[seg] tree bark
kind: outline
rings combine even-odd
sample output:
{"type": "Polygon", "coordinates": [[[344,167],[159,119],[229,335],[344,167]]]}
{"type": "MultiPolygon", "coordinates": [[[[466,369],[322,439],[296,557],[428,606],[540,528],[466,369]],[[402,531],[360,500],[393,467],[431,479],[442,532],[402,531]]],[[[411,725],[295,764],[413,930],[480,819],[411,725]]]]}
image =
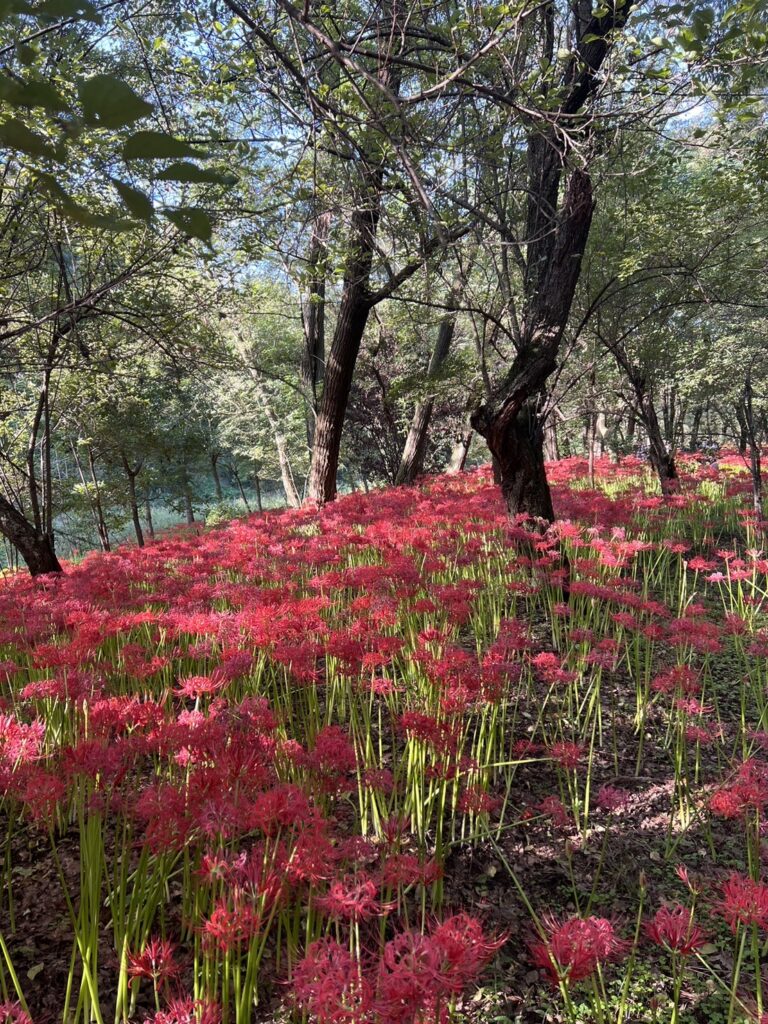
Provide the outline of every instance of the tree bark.
{"type": "Polygon", "coordinates": [[[96,520],[97,530],[102,550],[106,553],[110,551],[111,547],[109,535],[101,498],[101,492],[96,471],[94,454],[90,443],[87,448],[88,454],[89,469],[94,490],[94,495],[93,504],[96,520]]]}
{"type": "Polygon", "coordinates": [[[261,488],[261,482],[258,473],[254,472],[253,477],[254,484],[256,492],[257,506],[259,512],[263,511],[261,488]]]}
{"type": "Polygon", "coordinates": [[[310,453],[314,445],[317,411],[318,386],[323,379],[325,362],[325,332],[326,260],[328,239],[332,215],[325,211],[316,217],[313,224],[308,263],[309,276],[306,297],[302,307],[304,338],[301,365],[301,379],[305,402],[307,438],[310,453]]]}
{"type": "Polygon", "coordinates": [[[458,474],[464,470],[465,465],[474,432],[474,429],[470,426],[460,437],[455,444],[452,451],[447,472],[452,475],[458,474]]]}
{"type": "Polygon", "coordinates": [[[223,500],[223,492],[221,480],[218,467],[218,461],[221,454],[217,451],[210,453],[210,459],[213,479],[214,481],[215,493],[217,502],[221,503],[223,500]]]}
{"type": "Polygon", "coordinates": [[[284,490],[288,507],[297,508],[301,505],[300,495],[296,486],[291,464],[287,441],[282,425],[266,391],[260,374],[252,369],[251,374],[255,384],[255,390],[272,431],[284,490]]]}
{"type": "Polygon", "coordinates": [[[369,205],[358,209],[353,213],[351,227],[351,245],[353,249],[344,277],[340,306],[330,352],[326,363],[322,397],[319,403],[310,469],[308,493],[309,500],[322,504],[336,497],[338,467],[343,426],[357,358],[371,307],[368,289],[380,210],[380,176],[373,186],[369,205]]]}
{"type": "MultiPolygon", "coordinates": [[[[423,471],[427,446],[429,427],[434,407],[434,396],[431,395],[417,403],[403,450],[395,481],[396,484],[411,484],[423,471]]],[[[447,297],[445,314],[441,320],[435,344],[426,373],[427,381],[435,378],[447,360],[455,331],[458,310],[463,292],[464,282],[463,276],[459,274],[453,284],[447,297]]]]}
{"type": "Polygon", "coordinates": [[[49,573],[60,573],[62,569],[54,550],[51,537],[36,530],[19,510],[0,494],[0,531],[18,551],[26,564],[32,576],[37,576],[49,573]]]}
{"type": "MultiPolygon", "coordinates": [[[[555,222],[541,223],[537,213],[529,215],[529,236],[538,239],[529,256],[525,285],[527,300],[517,355],[494,400],[476,411],[471,420],[474,428],[484,436],[501,472],[501,487],[510,515],[523,515],[550,522],[554,521],[554,511],[544,468],[543,427],[539,410],[539,402],[546,380],[556,367],[556,360],[573,299],[591,223],[594,204],[589,174],[581,168],[570,173],[561,210],[555,222]],[[549,259],[545,259],[540,233],[550,237],[549,259]]],[[[535,144],[530,160],[539,160],[541,164],[532,167],[533,191],[540,204],[558,194],[551,180],[554,160],[559,181],[561,155],[550,140],[549,150],[535,144]]]]}
{"type": "Polygon", "coordinates": [[[154,540],[155,534],[152,516],[151,503],[148,493],[145,499],[145,518],[147,525],[147,531],[150,539],[154,540]]]}
{"type": "Polygon", "coordinates": [[[128,484],[129,502],[136,540],[139,547],[145,547],[145,542],[139,514],[138,502],[136,486],[136,478],[141,468],[141,462],[136,469],[132,469],[125,453],[121,451],[121,460],[128,484]]]}
{"type": "Polygon", "coordinates": [[[663,496],[668,496],[676,491],[678,483],[678,475],[673,454],[667,450],[651,394],[645,388],[639,380],[635,385],[640,417],[647,434],[649,442],[651,464],[658,476],[663,496]]]}
{"type": "Polygon", "coordinates": [[[694,410],[689,440],[689,447],[694,451],[698,450],[700,428],[704,410],[703,405],[697,405],[694,410]]]}

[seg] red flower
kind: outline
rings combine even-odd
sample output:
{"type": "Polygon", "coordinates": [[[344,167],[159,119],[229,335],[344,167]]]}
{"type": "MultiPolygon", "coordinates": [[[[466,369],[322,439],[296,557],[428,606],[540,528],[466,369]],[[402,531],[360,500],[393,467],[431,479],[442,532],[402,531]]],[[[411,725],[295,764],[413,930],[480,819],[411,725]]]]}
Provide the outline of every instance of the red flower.
{"type": "Polygon", "coordinates": [[[668,950],[687,956],[703,946],[707,940],[703,930],[694,923],[692,911],[680,904],[674,904],[659,909],[651,920],[645,923],[645,933],[652,942],[668,950]]]}
{"type": "Polygon", "coordinates": [[[569,984],[589,977],[601,963],[620,958],[628,948],[628,943],[617,936],[612,922],[604,918],[592,916],[588,918],[575,917],[560,921],[553,917],[544,920],[548,935],[531,943],[530,948],[533,961],[537,966],[546,970],[551,981],[556,985],[562,982],[569,984]]]}
{"type": "Polygon", "coordinates": [[[296,967],[293,974],[293,996],[300,1009],[310,1014],[317,1024],[362,1024],[370,1010],[372,994],[370,984],[363,975],[360,965],[355,962],[347,949],[330,938],[316,940],[310,945],[304,958],[296,967]]]}
{"type": "Polygon", "coordinates": [[[174,946],[170,941],[155,937],[146,943],[140,954],[128,953],[128,974],[133,977],[144,977],[152,979],[156,986],[178,976],[179,969],[173,958],[174,946]]]}
{"type": "Polygon", "coordinates": [[[735,933],[739,924],[754,925],[762,929],[768,929],[768,884],[756,881],[746,876],[733,872],[722,886],[722,898],[719,902],[718,909],[728,923],[731,930],[735,933]]]}

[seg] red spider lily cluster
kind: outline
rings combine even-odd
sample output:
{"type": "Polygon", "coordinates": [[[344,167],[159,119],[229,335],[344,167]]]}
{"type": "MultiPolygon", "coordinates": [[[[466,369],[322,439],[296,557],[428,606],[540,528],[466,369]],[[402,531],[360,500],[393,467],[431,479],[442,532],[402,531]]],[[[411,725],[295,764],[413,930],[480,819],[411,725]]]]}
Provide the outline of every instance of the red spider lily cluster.
{"type": "MultiPolygon", "coordinates": [[[[463,906],[451,879],[456,853],[477,845],[497,851],[522,920],[530,913],[507,855],[530,834],[542,848],[572,850],[618,831],[643,802],[644,766],[650,752],[666,766],[664,859],[675,858],[677,837],[694,828],[724,829],[744,852],[743,872],[712,863],[708,890],[683,907],[660,886],[653,916],[641,905],[635,932],[658,957],[674,960],[673,1002],[680,998],[681,972],[718,931],[733,931],[741,960],[731,973],[734,1000],[763,1009],[759,966],[746,967],[752,930],[768,931],[763,821],[768,801],[768,631],[762,613],[768,569],[743,501],[744,478],[690,461],[673,498],[642,493],[643,468],[636,460],[597,464],[598,489],[589,488],[585,463],[570,459],[551,467],[560,521],[546,532],[509,519],[487,470],[344,499],[324,509],[268,513],[202,533],[172,532],[149,546],[90,556],[55,579],[7,578],[0,586],[0,798],[8,827],[3,888],[2,1020],[27,1024],[35,1000],[25,998],[24,972],[11,972],[24,924],[11,916],[19,883],[12,852],[23,842],[49,843],[51,876],[60,880],[70,917],[72,969],[61,991],[62,1018],[77,1024],[105,1019],[247,1024],[282,993],[287,1008],[311,1021],[383,1024],[452,1020],[496,957],[509,928],[493,906],[463,906]],[[63,848],[80,858],[79,880],[61,868],[63,848]],[[703,485],[722,485],[717,510],[701,502],[703,485]],[[717,521],[728,525],[729,547],[719,546],[717,521]],[[717,672],[722,660],[731,674],[724,690],[717,672]],[[755,993],[735,992],[746,976],[755,993]]],[[[561,992],[631,966],[639,952],[624,921],[554,908],[537,919],[536,937],[507,942],[503,957],[540,968],[561,992]]],[[[610,855],[601,854],[595,885],[605,882],[610,855]]]]}

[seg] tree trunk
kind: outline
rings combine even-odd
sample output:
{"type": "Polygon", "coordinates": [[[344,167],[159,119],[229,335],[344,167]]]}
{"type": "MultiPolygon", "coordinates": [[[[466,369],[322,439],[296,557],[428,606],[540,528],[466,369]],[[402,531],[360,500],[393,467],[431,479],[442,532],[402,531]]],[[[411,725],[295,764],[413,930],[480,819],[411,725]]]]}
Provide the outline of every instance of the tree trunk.
{"type": "Polygon", "coordinates": [[[254,484],[256,492],[257,506],[259,512],[263,512],[261,488],[261,482],[258,473],[254,472],[253,477],[254,484]]]}
{"type": "Polygon", "coordinates": [[[192,498],[191,485],[188,474],[187,468],[183,467],[182,487],[183,491],[182,495],[183,499],[186,521],[187,525],[193,525],[195,522],[195,518],[192,498]]]}
{"type": "Polygon", "coordinates": [[[559,410],[555,407],[550,409],[543,422],[544,439],[543,443],[544,451],[544,456],[546,461],[557,461],[559,458],[559,449],[556,417],[559,410]]]}
{"type": "Polygon", "coordinates": [[[743,407],[744,419],[747,429],[750,459],[750,473],[752,485],[752,501],[758,535],[762,537],[764,533],[763,523],[765,518],[763,500],[763,487],[761,469],[761,458],[760,445],[755,422],[753,403],[753,392],[750,373],[748,371],[745,382],[743,396],[743,407]]]}
{"type": "Polygon", "coordinates": [[[689,447],[694,451],[698,450],[700,428],[704,410],[703,406],[699,405],[694,408],[689,441],[689,447]]]}
{"type": "Polygon", "coordinates": [[[310,453],[313,449],[317,411],[317,389],[324,376],[325,350],[325,329],[326,261],[328,239],[332,214],[326,212],[318,215],[313,224],[308,263],[309,275],[306,298],[302,307],[304,336],[301,366],[301,376],[306,412],[307,443],[310,453]]]}
{"type": "Polygon", "coordinates": [[[105,553],[110,551],[111,545],[107,525],[101,500],[101,492],[95,466],[95,459],[92,448],[89,443],[87,450],[88,454],[89,469],[94,490],[94,499],[93,503],[96,519],[97,531],[102,549],[105,553]]]}
{"type": "Polygon", "coordinates": [[[251,374],[255,387],[255,392],[261,403],[263,410],[272,430],[286,501],[289,507],[298,508],[301,503],[300,497],[296,487],[289,454],[287,440],[280,421],[275,412],[265,388],[260,374],[252,368],[251,374]]]}
{"type": "Polygon", "coordinates": [[[248,512],[251,513],[251,508],[246,495],[241,478],[237,469],[232,465],[230,470],[236,482],[243,502],[248,512]]]}
{"type": "MultiPolygon", "coordinates": [[[[396,484],[411,484],[423,471],[427,445],[429,428],[434,406],[434,397],[430,396],[417,403],[403,450],[395,481],[396,484]]],[[[428,380],[435,378],[448,358],[455,330],[458,310],[463,292],[464,282],[463,276],[458,274],[449,292],[446,303],[446,311],[440,323],[436,341],[428,366],[426,376],[428,380]]]]}
{"type": "Polygon", "coordinates": [[[132,520],[138,546],[143,548],[145,544],[143,532],[140,520],[136,487],[136,478],[141,468],[141,462],[136,469],[132,469],[124,452],[121,452],[121,460],[128,483],[129,502],[130,506],[132,520]]]}
{"type": "Polygon", "coordinates": [[[495,399],[475,412],[471,424],[485,439],[500,468],[502,492],[511,515],[525,515],[541,520],[554,521],[554,511],[544,468],[543,430],[538,409],[539,399],[547,379],[554,370],[561,339],[568,319],[591,223],[594,205],[589,175],[582,169],[574,169],[569,177],[561,209],[554,224],[551,210],[556,209],[561,157],[553,140],[547,139],[543,148],[533,142],[529,148],[533,199],[529,208],[527,237],[538,240],[530,246],[525,285],[526,302],[517,355],[495,399]],[[546,217],[541,212],[549,200],[553,203],[546,217]],[[549,238],[547,247],[542,249],[541,234],[549,238]]]}
{"type": "Polygon", "coordinates": [[[210,452],[210,458],[211,466],[214,483],[216,499],[219,504],[223,501],[223,492],[221,480],[218,468],[218,461],[220,456],[220,452],[210,452]]]}
{"type": "Polygon", "coordinates": [[[19,511],[4,497],[0,495],[0,531],[18,551],[26,564],[32,577],[48,573],[60,573],[62,569],[56,555],[50,536],[37,531],[19,511]]]}
{"type": "Polygon", "coordinates": [[[151,503],[148,493],[145,499],[145,518],[147,525],[147,531],[150,538],[154,541],[155,534],[152,516],[151,503]]]}
{"type": "Polygon", "coordinates": [[[458,474],[464,470],[465,465],[474,432],[473,428],[469,427],[461,436],[454,445],[451,455],[447,472],[452,475],[458,474]]]}
{"type": "Polygon", "coordinates": [[[640,415],[648,437],[649,443],[651,464],[658,476],[663,496],[668,496],[676,491],[678,484],[678,475],[673,454],[668,452],[651,395],[645,388],[643,382],[639,381],[634,384],[638,402],[640,415]]]}
{"type": "Polygon", "coordinates": [[[352,218],[351,237],[354,254],[350,259],[345,275],[339,311],[330,352],[326,363],[322,397],[319,404],[309,477],[308,496],[310,501],[322,504],[335,498],[337,490],[337,477],[343,426],[357,358],[371,307],[367,289],[371,271],[376,232],[380,213],[380,192],[377,188],[372,197],[370,207],[355,210],[352,218]]]}

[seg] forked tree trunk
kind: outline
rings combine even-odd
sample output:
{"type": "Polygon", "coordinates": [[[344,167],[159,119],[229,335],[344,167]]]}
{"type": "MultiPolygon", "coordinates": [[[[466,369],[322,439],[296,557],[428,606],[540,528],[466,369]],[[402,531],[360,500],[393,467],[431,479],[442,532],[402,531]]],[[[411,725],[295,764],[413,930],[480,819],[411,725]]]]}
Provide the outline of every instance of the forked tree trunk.
{"type": "Polygon", "coordinates": [[[541,206],[530,209],[527,236],[541,241],[529,246],[528,270],[526,282],[527,305],[517,355],[495,401],[481,407],[472,415],[472,426],[484,436],[501,475],[501,488],[510,515],[523,515],[550,522],[554,521],[554,510],[544,467],[543,430],[539,410],[539,402],[547,379],[554,370],[561,339],[568,319],[591,223],[594,204],[589,174],[578,168],[571,172],[557,221],[553,225],[551,211],[556,208],[561,158],[551,139],[532,142],[528,159],[533,164],[530,178],[539,185],[534,191],[541,206]]]}
{"type": "Polygon", "coordinates": [[[60,573],[62,568],[57,558],[50,536],[37,531],[19,511],[4,497],[0,495],[0,531],[18,551],[26,564],[32,576],[36,576],[49,573],[60,573]]]}
{"type": "Polygon", "coordinates": [[[132,469],[125,453],[121,451],[121,461],[126,475],[128,486],[129,500],[131,515],[138,547],[144,547],[145,543],[139,513],[136,485],[136,478],[141,468],[141,462],[136,469],[132,469]]]}

